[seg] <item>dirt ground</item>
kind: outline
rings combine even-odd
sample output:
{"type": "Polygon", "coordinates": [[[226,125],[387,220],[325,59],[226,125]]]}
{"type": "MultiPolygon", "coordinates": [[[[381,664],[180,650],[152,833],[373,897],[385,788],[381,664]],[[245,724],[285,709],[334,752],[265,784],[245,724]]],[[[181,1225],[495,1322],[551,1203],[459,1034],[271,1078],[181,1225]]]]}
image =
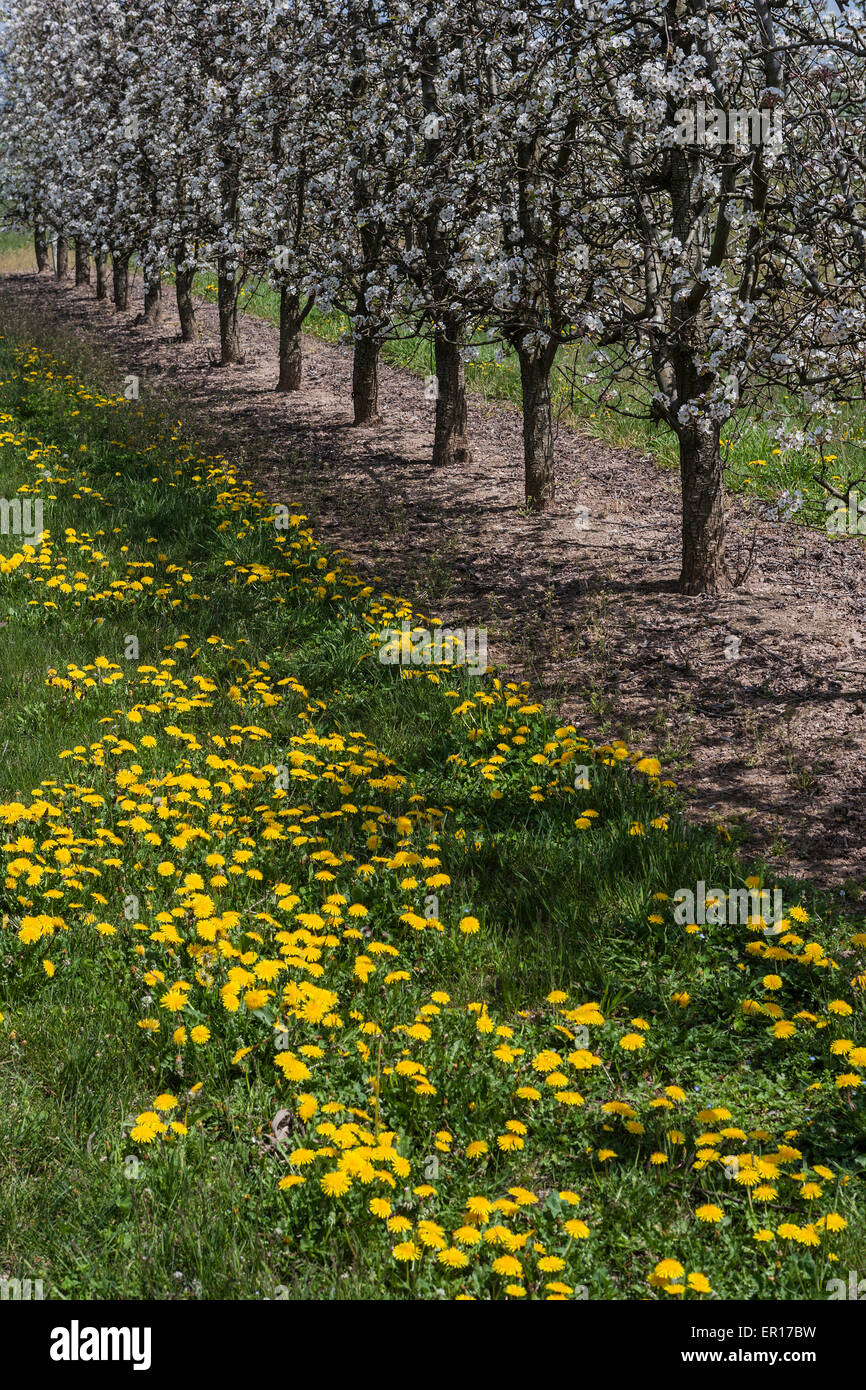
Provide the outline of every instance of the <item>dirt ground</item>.
{"type": "Polygon", "coordinates": [[[348,350],[305,336],[303,388],[292,395],[275,394],[278,331],[253,317],[244,321],[245,364],[219,369],[216,307],[198,304],[200,342],[182,346],[171,288],[165,293],[163,321],[156,330],[140,322],[141,286],[128,314],[95,302],[92,290],[21,272],[0,280],[0,332],[38,317],[50,338],[72,333],[114,364],[119,391],[127,373],[141,377],[141,401],[174,409],[218,444],[276,502],[298,498],[324,542],[350,556],[357,571],[454,625],[488,628],[489,658],[514,678],[527,678],[589,735],[622,738],[658,755],[699,819],[743,826],[747,842],[789,872],[855,893],[866,890],[866,556],[863,542],[764,518],[740,498],[729,498],[729,544],[733,558],[754,548],[754,565],[744,585],[726,598],[684,597],[674,591],[680,552],[678,478],[632,450],[608,447],[563,424],[556,433],[557,502],[543,518],[523,514],[521,418],[515,410],[472,396],[469,412],[473,465],[434,471],[430,463],[434,406],[425,400],[422,379],[384,366],[380,380],[381,425],[357,431],[351,424],[351,357],[348,350]]]}

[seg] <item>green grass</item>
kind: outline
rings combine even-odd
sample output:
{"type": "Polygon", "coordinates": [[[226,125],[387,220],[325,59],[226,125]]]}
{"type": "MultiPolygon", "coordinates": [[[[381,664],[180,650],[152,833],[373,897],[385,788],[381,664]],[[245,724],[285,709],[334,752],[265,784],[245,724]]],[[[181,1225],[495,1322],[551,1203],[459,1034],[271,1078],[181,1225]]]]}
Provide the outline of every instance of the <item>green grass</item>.
{"type": "Polygon", "coordinates": [[[777,882],[718,833],[689,826],[673,787],[631,748],[592,745],[521,689],[453,667],[387,667],[376,659],[381,629],[401,620],[432,626],[398,597],[371,592],[304,527],[303,498],[285,498],[295,522],[278,532],[270,503],[184,429],[101,390],[98,366],[0,339],[0,494],[42,499],[49,539],[40,549],[0,535],[0,847],[8,873],[0,879],[0,1163],[0,1276],[42,1279],[49,1298],[508,1297],[517,1283],[493,1264],[516,1247],[526,1288],[542,1297],[551,1278],[590,1298],[671,1297],[648,1282],[659,1259],[676,1259],[723,1298],[823,1297],[827,1280],[863,1262],[861,1174],[866,1160],[862,1091],[835,1078],[855,1068],[830,1042],[865,1043],[862,925],[839,902],[783,879],[788,934],[769,942],[758,926],[712,924],[690,932],[675,919],[670,895],[701,880],[727,894],[751,873],[769,888],[777,882]],[[467,1267],[445,1267],[432,1249],[405,1262],[391,1253],[434,1221],[450,1241],[472,1196],[505,1203],[486,1228],[506,1227],[508,1242],[466,1245],[467,1267]],[[381,1174],[326,1197],[317,1177],[338,1169],[341,1150],[317,1129],[331,1103],[335,1123],[393,1137],[394,1162],[356,1134],[348,1149],[381,1174]],[[732,1156],[749,1153],[778,1169],[774,1202],[762,1208],[736,1178],[732,1156]],[[276,961],[281,971],[267,999],[228,975],[243,956],[243,970],[276,961]],[[337,1000],[307,1012],[295,986],[332,990],[337,1000]],[[387,1200],[410,1229],[390,1232],[369,1199],[387,1200]],[[559,1048],[565,1081],[548,1087],[545,1053],[559,1048]],[[808,1219],[841,1213],[845,1229],[809,1233],[808,1219]],[[290,1112],[288,1142],[267,1143],[278,1110],[290,1112]],[[791,1038],[776,1037],[768,1006],[794,1024],[791,1038]],[[512,1123],[525,1127],[523,1147],[501,1147],[512,1123]],[[530,1190],[536,1202],[509,1206],[509,1188],[530,1190]],[[725,1219],[708,1225],[695,1212],[717,1204],[725,1219]],[[610,1101],[632,1106],[634,1119],[601,1110],[610,1101]],[[588,767],[589,789],[575,788],[574,767],[588,767]],[[821,1189],[811,1205],[801,1194],[807,1176],[821,1189]],[[401,1058],[425,1069],[402,1078],[401,1058]],[[158,1126],[181,1116],[185,1134],[158,1126]],[[568,1061],[572,1047],[599,1061],[568,1061]],[[313,1166],[289,1153],[314,1149],[313,1166]]]}

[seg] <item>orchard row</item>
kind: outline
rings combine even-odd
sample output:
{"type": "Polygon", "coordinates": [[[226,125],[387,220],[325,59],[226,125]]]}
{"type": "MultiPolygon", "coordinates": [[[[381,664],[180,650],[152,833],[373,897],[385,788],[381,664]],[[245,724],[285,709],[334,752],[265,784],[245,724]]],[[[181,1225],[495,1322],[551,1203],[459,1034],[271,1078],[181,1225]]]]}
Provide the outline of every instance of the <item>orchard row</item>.
{"type": "Polygon", "coordinates": [[[196,337],[193,279],[202,270],[217,281],[222,363],[242,360],[238,313],[244,287],[265,279],[280,296],[279,390],[301,388],[301,329],[313,305],[344,314],[354,355],[353,412],[358,427],[377,421],[377,364],[383,343],[406,332],[428,344],[436,364],[434,464],[470,464],[464,362],[479,351],[515,355],[523,394],[526,505],[544,510],[555,495],[550,373],[566,372],[575,391],[607,381],[612,405],[674,431],[683,469],[683,592],[723,591],[734,579],[726,562],[720,430],[736,410],[760,409],[783,446],[832,437],[838,404],[862,397],[866,363],[863,106],[866,68],[862,2],[832,13],[805,1],[708,8],[701,0],[533,0],[520,9],[499,0],[202,0],[10,0],[3,35],[0,194],[13,221],[35,228],[38,257],[54,242],[60,268],[73,240],[79,284],[95,259],[96,294],[126,309],[133,256],[145,270],[145,318],[158,318],[163,276],[173,276],[183,338],[196,337]]]}

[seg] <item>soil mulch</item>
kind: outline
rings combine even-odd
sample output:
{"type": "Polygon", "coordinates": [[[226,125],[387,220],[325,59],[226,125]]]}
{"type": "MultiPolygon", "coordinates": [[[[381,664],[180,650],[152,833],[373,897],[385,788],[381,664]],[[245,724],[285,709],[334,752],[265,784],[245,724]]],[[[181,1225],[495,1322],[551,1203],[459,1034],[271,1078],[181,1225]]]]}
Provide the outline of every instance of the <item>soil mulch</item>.
{"type": "Polygon", "coordinates": [[[423,380],[404,370],[381,367],[379,426],[355,429],[352,425],[350,351],[305,335],[303,387],[297,394],[275,394],[278,330],[260,319],[244,319],[245,364],[219,368],[216,306],[197,303],[200,342],[183,346],[170,287],[159,327],[146,326],[134,310],[120,315],[91,292],[29,273],[0,280],[0,328],[38,321],[58,352],[65,334],[84,340],[117,370],[117,391],[128,373],[141,377],[141,402],[175,410],[231,459],[275,502],[298,500],[323,541],[349,556],[357,572],[455,626],[488,628],[489,657],[512,679],[528,679],[588,735],[625,740],[657,754],[688,800],[694,818],[743,826],[747,843],[780,868],[827,886],[866,887],[866,552],[859,537],[831,538],[822,532],[767,518],[743,498],[729,498],[729,544],[734,557],[754,549],[753,566],[743,586],[726,597],[685,597],[675,592],[680,550],[679,478],[633,450],[606,446],[561,423],[556,430],[557,500],[543,517],[523,514],[521,421],[516,409],[472,395],[468,408],[473,464],[434,470],[430,464],[434,406],[425,400],[423,380]]]}

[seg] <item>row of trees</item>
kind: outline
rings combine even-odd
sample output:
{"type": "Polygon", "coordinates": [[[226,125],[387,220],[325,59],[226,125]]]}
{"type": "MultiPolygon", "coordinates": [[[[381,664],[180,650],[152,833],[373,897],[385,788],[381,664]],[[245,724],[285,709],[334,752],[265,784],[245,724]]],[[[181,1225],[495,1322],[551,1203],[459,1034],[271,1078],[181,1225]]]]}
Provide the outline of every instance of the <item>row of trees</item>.
{"type": "Polygon", "coordinates": [[[540,511],[555,497],[550,375],[575,359],[609,382],[608,402],[673,430],[679,442],[683,501],[683,592],[721,592],[733,582],[725,545],[720,431],[740,401],[769,410],[787,393],[826,422],[839,401],[863,394],[866,365],[864,98],[866,94],[866,38],[863,3],[828,7],[815,0],[556,0],[359,0],[2,0],[0,195],[19,223],[34,226],[38,259],[56,236],[60,268],[68,241],[75,245],[76,282],[87,282],[94,262],[97,293],[127,308],[131,257],[144,267],[146,319],[159,319],[164,272],[173,274],[183,338],[195,336],[192,278],[200,267],[216,274],[222,363],[240,362],[239,295],[249,278],[267,275],[281,298],[278,390],[301,388],[300,329],[312,306],[343,311],[352,327],[354,423],[376,422],[378,353],[389,336],[410,330],[433,345],[437,384],[433,463],[469,462],[464,363],[481,341],[517,355],[522,387],[526,502],[540,511]]]}

